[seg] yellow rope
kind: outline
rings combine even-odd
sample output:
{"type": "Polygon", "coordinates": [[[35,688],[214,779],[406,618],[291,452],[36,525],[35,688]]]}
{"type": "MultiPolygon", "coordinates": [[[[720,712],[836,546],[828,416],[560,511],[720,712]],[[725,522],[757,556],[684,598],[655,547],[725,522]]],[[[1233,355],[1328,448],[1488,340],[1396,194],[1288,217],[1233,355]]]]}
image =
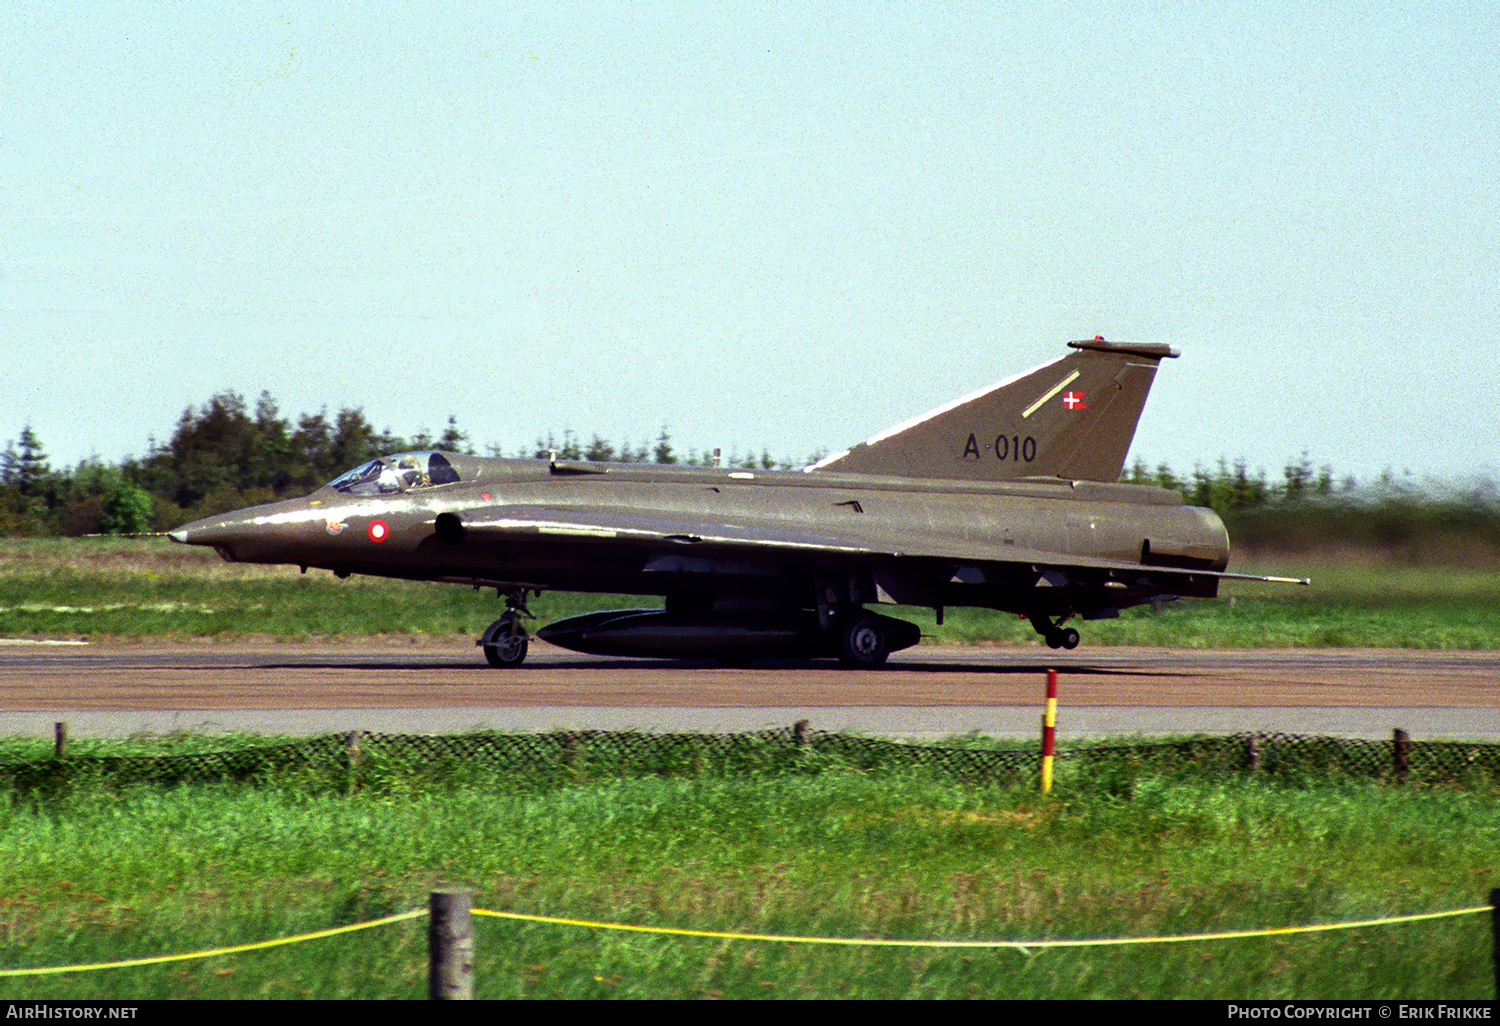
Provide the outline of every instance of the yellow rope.
{"type": "MultiPolygon", "coordinates": [[[[529,922],[628,932],[732,940],[875,947],[1012,948],[1023,951],[1048,948],[1127,945],[1222,940],[1342,930],[1454,917],[1492,911],[1492,906],[1478,906],[1454,910],[1397,916],[1351,922],[1149,937],[1040,940],[964,940],[825,937],[703,930],[664,926],[646,926],[472,908],[473,915],[529,922]]],[[[428,909],[416,909],[370,921],[320,930],[282,938],[191,952],[91,964],[0,970],[0,978],[89,971],[185,961],[270,948],[369,929],[427,915],[428,909]]]]}
{"type": "Polygon", "coordinates": [[[288,937],[192,952],[100,963],[20,969],[0,969],[0,977],[25,976],[87,971],[164,963],[212,957],[302,942],[371,928],[428,915],[428,909],[421,908],[366,922],[320,930],[288,937]]]}
{"type": "Polygon", "coordinates": [[[633,932],[721,939],[850,946],[968,948],[1013,948],[1024,951],[1032,949],[1205,941],[1331,931],[1436,919],[1490,911],[1491,906],[1478,906],[1450,911],[1389,917],[1343,923],[1267,928],[1155,937],[1041,940],[1022,941],[992,940],[891,939],[823,937],[698,930],[689,928],[644,926],[479,909],[472,909],[473,914],[513,920],[633,932]]]}

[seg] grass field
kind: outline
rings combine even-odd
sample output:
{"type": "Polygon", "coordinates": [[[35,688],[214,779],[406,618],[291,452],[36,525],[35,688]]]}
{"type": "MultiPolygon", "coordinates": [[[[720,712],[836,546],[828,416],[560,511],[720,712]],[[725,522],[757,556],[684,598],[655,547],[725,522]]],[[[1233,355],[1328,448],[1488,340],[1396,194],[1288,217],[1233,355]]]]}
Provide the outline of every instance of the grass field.
{"type": "MultiPolygon", "coordinates": [[[[471,886],[477,906],[601,920],[794,935],[982,939],[1135,937],[1345,921],[1480,905],[1500,879],[1500,792],[1494,787],[1405,786],[1315,777],[1210,779],[1150,773],[1126,779],[1062,765],[1054,796],[915,770],[631,776],[543,780],[474,771],[442,784],[379,774],[354,793],[294,774],[253,785],[84,786],[50,797],[0,793],[0,967],[66,965],[203,949],[364,920],[423,904],[433,886],[471,886]]],[[[479,997],[829,997],[1492,998],[1488,917],[1471,916],[1358,931],[1132,947],[978,951],[826,947],[626,934],[479,919],[479,997]]],[[[222,563],[210,553],[157,541],[0,540],[0,636],[163,638],[266,636],[292,639],[406,632],[472,638],[500,609],[493,596],[457,587],[357,579],[222,563]]],[[[1263,569],[1314,576],[1313,590],[1232,584],[1217,602],[1181,603],[1084,626],[1087,644],[1326,645],[1492,648],[1500,644],[1500,572],[1419,567],[1348,555],[1263,569]]],[[[159,966],[0,980],[5,998],[305,997],[421,997],[425,992],[425,924],[420,920],[310,944],[159,966]]],[[[1037,643],[1027,624],[979,611],[952,610],[939,634],[924,611],[907,612],[946,643],[1037,643]]],[[[546,595],[537,607],[544,620],[599,606],[598,597],[546,595]]],[[[169,750],[236,747],[262,740],[179,737],[152,742],[169,750]]],[[[20,743],[0,743],[0,760],[42,754],[20,743]]]]}
{"type": "MultiPolygon", "coordinates": [[[[917,770],[862,773],[827,765],[820,772],[714,774],[541,781],[476,772],[438,786],[390,775],[352,795],[294,777],[257,785],[85,788],[44,800],[11,795],[0,811],[0,967],[76,964],[193,950],[351,923],[421,905],[435,885],[471,886],[477,907],[651,925],[837,937],[1004,939],[1140,937],[1357,920],[1480,905],[1496,881],[1500,799],[1494,788],[1406,787],[1330,779],[1205,779],[1150,774],[1130,779],[1065,769],[1051,799],[1022,788],[966,783],[917,770]]],[[[654,936],[478,919],[478,997],[1490,998],[1489,917],[1470,916],[1336,933],[1122,947],[1046,950],[875,949],[654,936]]],[[[214,997],[421,998],[425,987],[425,924],[421,920],[310,944],[159,966],[0,980],[8,999],[214,997]]]]}
{"type": "MultiPolygon", "coordinates": [[[[265,636],[292,639],[388,634],[418,634],[475,637],[503,608],[493,594],[456,586],[355,578],[340,582],[327,572],[223,563],[210,551],[176,546],[166,540],[90,539],[0,539],[0,637],[104,638],[265,636]]],[[[1082,623],[1086,645],[1179,645],[1193,647],[1276,647],[1343,646],[1485,649],[1500,648],[1500,569],[1451,566],[1412,566],[1363,551],[1336,556],[1272,562],[1235,569],[1313,577],[1312,588],[1228,582],[1217,601],[1188,600],[1126,611],[1119,620],[1082,623]]],[[[892,610],[914,621],[934,643],[1040,644],[1031,626],[1013,617],[984,610],[951,609],[940,628],[928,609],[892,610]]],[[[532,604],[540,623],[596,608],[660,604],[648,599],[549,593],[532,604]]]]}

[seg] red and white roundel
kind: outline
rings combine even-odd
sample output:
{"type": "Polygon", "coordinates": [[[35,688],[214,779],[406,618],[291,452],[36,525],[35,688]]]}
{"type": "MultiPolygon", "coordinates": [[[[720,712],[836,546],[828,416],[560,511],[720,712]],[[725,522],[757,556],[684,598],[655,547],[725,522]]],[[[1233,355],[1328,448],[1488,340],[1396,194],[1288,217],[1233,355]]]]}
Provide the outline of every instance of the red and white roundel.
{"type": "Polygon", "coordinates": [[[389,535],[389,527],[383,520],[377,519],[370,523],[367,534],[372,542],[379,543],[387,539],[389,535]]]}

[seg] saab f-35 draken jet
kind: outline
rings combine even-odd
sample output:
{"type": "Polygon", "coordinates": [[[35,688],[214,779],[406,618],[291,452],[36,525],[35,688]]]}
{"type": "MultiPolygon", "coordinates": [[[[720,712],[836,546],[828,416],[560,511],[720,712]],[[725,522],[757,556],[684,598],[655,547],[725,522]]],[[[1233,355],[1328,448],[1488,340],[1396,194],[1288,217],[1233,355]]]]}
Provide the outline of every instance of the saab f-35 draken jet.
{"type": "Polygon", "coordinates": [[[1211,510],[1185,506],[1179,493],[1117,482],[1158,363],[1179,353],[1162,344],[1119,344],[1097,339],[1068,343],[1074,352],[890,429],[796,472],[473,457],[434,450],[373,459],[305,497],[198,520],[170,533],[177,542],[214,547],[228,560],[325,568],[341,577],[363,574],[496,588],[507,608],[477,641],[494,667],[518,667],[528,652],[527,599],[548,589],[663,596],[665,609],[594,612],[552,623],[537,636],[567,649],[609,655],[709,658],[736,664],[763,657],[835,656],[850,667],[875,667],[920,639],[917,626],[867,609],[882,603],[927,607],[976,606],[1024,615],[1052,648],[1076,648],[1080,634],[1067,621],[1110,618],[1126,607],[1181,596],[1214,597],[1221,579],[1282,580],[1225,573],[1230,547],[1224,524],[1211,510]]]}

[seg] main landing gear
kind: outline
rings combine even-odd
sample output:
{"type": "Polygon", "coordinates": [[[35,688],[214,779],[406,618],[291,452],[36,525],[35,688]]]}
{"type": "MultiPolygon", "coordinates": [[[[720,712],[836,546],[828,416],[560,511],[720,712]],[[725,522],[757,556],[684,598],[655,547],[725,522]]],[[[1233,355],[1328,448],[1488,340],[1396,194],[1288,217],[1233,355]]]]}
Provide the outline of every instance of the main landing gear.
{"type": "Polygon", "coordinates": [[[881,666],[885,663],[890,652],[890,641],[885,626],[875,617],[857,611],[847,618],[835,623],[832,628],[839,658],[844,667],[858,669],[873,669],[881,666]]]}
{"type": "Polygon", "coordinates": [[[1081,640],[1079,632],[1075,628],[1052,629],[1043,637],[1050,648],[1071,650],[1077,648],[1081,640]]]}
{"type": "Polygon", "coordinates": [[[906,621],[868,611],[856,606],[852,606],[830,617],[821,642],[821,652],[838,656],[844,667],[854,669],[875,669],[884,665],[890,653],[912,647],[920,642],[921,635],[918,627],[906,621]]]}
{"type": "Polygon", "coordinates": [[[475,644],[483,648],[486,659],[490,666],[503,669],[519,667],[523,662],[529,649],[529,635],[522,623],[522,619],[535,619],[526,606],[527,591],[523,589],[512,589],[506,593],[506,608],[504,613],[486,629],[475,644]]]}

